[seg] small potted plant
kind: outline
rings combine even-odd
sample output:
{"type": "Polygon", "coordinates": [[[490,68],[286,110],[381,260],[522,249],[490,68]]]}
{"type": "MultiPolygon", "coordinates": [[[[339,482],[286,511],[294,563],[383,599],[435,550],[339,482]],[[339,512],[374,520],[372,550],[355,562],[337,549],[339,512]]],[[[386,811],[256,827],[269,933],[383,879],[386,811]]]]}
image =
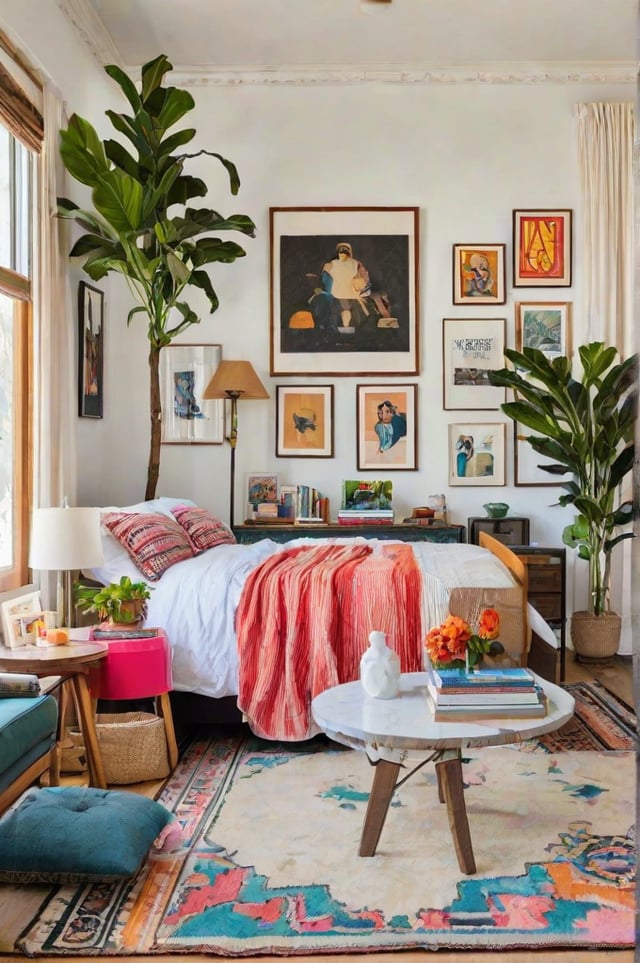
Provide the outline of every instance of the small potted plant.
{"type": "Polygon", "coordinates": [[[119,582],[101,586],[88,586],[81,583],[74,583],[74,599],[78,607],[84,612],[96,612],[100,619],[111,627],[115,625],[133,625],[145,620],[147,607],[146,602],[150,597],[151,589],[145,582],[133,582],[129,576],[122,576],[119,582]]]}

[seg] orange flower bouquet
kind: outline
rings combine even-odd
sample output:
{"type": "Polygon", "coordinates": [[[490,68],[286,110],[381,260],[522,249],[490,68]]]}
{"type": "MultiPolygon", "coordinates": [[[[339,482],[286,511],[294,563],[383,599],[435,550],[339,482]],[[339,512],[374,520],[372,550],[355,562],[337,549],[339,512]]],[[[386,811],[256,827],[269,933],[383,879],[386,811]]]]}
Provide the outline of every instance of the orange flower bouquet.
{"type": "Polygon", "coordinates": [[[486,608],[480,613],[477,630],[473,633],[468,622],[458,616],[449,615],[441,625],[431,629],[427,635],[425,643],[430,662],[435,667],[457,668],[472,667],[480,663],[485,654],[496,655],[504,652],[504,648],[497,638],[499,633],[500,621],[498,612],[492,608],[486,608]]]}

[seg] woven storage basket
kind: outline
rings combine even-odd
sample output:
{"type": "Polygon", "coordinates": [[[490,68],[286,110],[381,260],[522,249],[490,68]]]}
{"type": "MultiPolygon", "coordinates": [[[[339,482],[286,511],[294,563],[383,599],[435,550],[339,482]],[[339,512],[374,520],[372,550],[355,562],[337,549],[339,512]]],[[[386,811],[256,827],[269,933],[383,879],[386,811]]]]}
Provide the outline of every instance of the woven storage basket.
{"type": "Polygon", "coordinates": [[[571,637],[577,660],[586,663],[602,663],[612,659],[615,655],[619,646],[621,630],[621,617],[615,613],[608,613],[597,616],[592,615],[585,611],[578,611],[573,613],[570,627],[571,637]]]}
{"type": "Polygon", "coordinates": [[[128,784],[166,777],[170,771],[164,722],[162,718],[151,713],[141,712],[126,712],[114,714],[98,714],[96,718],[96,728],[98,741],[108,784],[128,784]]]}

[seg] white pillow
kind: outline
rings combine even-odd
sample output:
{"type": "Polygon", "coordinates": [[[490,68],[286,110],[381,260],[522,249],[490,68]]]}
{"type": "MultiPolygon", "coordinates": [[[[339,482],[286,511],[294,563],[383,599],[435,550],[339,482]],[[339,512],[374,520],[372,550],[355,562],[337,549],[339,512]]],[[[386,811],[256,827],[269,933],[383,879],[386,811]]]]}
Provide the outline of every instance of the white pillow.
{"type": "Polygon", "coordinates": [[[554,648],[559,648],[559,642],[552,628],[534,607],[528,602],[527,609],[527,616],[530,629],[534,632],[546,643],[554,648]]]}

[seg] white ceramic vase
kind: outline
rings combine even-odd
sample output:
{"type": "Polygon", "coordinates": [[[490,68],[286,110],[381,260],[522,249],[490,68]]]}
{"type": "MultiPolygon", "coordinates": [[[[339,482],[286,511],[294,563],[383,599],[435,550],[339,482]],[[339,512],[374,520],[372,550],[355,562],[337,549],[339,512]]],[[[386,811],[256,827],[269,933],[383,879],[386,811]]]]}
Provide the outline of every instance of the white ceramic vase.
{"type": "Polygon", "coordinates": [[[399,694],[400,662],[398,654],[387,646],[385,633],[380,631],[372,631],[369,636],[370,645],[363,655],[360,662],[360,675],[361,683],[366,694],[372,697],[382,699],[390,699],[395,697],[399,694]]]}

